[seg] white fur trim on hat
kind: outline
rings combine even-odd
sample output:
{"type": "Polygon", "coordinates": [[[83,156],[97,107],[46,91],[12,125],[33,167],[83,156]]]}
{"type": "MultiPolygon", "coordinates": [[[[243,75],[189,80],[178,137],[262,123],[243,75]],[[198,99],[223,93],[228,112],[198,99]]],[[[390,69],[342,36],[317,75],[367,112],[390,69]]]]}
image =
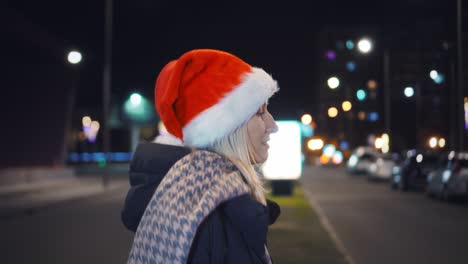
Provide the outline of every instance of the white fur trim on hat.
{"type": "Polygon", "coordinates": [[[279,90],[277,83],[270,75],[260,68],[252,67],[252,71],[244,76],[242,82],[228,93],[217,103],[199,114],[185,126],[183,128],[183,139],[185,145],[195,147],[205,147],[231,133],[245,122],[256,113],[260,106],[266,102],[273,94],[279,90]]]}
{"type": "Polygon", "coordinates": [[[170,133],[165,132],[163,133],[162,133],[155,138],[153,142],[156,143],[168,145],[181,146],[183,146],[183,141],[178,138],[170,134],[170,133]]]}

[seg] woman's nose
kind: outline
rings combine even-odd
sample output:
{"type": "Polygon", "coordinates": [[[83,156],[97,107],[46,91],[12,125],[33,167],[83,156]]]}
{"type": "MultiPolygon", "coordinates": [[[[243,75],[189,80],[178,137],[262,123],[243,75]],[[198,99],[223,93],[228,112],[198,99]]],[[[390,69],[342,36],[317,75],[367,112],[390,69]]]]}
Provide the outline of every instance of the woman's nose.
{"type": "Polygon", "coordinates": [[[267,126],[267,132],[270,133],[274,133],[278,132],[278,128],[279,129],[274,119],[270,114],[268,119],[267,126]]]}

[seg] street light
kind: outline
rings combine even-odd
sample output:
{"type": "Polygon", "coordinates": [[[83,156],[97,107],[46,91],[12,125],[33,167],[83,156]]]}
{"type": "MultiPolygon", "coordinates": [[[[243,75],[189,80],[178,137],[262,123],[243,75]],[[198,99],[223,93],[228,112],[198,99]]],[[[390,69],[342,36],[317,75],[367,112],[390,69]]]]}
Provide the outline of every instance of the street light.
{"type": "Polygon", "coordinates": [[[338,87],[340,83],[339,79],[338,78],[333,76],[334,77],[330,77],[327,81],[327,83],[330,89],[334,89],[338,87]]]}
{"type": "MultiPolygon", "coordinates": [[[[68,150],[67,148],[68,144],[67,144],[70,137],[70,131],[72,126],[72,122],[75,103],[75,95],[77,87],[79,84],[80,75],[78,67],[72,67],[71,71],[73,72],[70,79],[70,83],[67,101],[66,118],[65,123],[63,143],[61,160],[62,164],[65,164],[68,150]]],[[[79,51],[73,50],[67,53],[67,62],[77,66],[82,61],[82,55],[79,51]]]]}
{"type": "Polygon", "coordinates": [[[361,52],[366,54],[372,50],[372,43],[369,39],[365,38],[359,40],[358,45],[358,50],[361,52]]]}
{"type": "Polygon", "coordinates": [[[414,88],[412,87],[407,87],[404,89],[404,93],[406,97],[412,97],[414,94],[414,88]]]}
{"type": "Polygon", "coordinates": [[[72,64],[77,64],[81,62],[82,58],[82,56],[80,52],[75,50],[69,52],[67,58],[68,62],[72,64]]]}

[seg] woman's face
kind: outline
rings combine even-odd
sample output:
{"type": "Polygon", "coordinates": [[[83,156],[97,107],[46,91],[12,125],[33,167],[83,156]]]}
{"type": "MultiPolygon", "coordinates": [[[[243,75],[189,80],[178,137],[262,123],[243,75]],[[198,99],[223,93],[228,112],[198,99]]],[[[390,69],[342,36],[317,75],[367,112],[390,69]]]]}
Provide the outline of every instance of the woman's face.
{"type": "Polygon", "coordinates": [[[266,161],[268,157],[268,149],[269,147],[268,142],[270,138],[270,134],[278,131],[278,127],[275,122],[271,114],[268,112],[266,103],[260,107],[260,108],[254,116],[247,122],[247,126],[249,141],[249,148],[253,157],[251,157],[253,163],[262,163],[266,161]]]}

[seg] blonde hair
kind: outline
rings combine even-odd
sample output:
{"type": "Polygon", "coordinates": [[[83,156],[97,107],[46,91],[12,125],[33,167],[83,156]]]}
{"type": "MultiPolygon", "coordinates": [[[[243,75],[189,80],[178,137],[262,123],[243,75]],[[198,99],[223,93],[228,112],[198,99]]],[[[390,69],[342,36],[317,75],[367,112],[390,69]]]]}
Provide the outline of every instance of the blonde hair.
{"type": "Polygon", "coordinates": [[[207,148],[228,158],[240,171],[250,189],[251,195],[258,201],[264,205],[266,205],[265,190],[263,183],[256,171],[254,165],[252,165],[253,155],[249,142],[246,122],[232,133],[215,142],[207,148]]]}

